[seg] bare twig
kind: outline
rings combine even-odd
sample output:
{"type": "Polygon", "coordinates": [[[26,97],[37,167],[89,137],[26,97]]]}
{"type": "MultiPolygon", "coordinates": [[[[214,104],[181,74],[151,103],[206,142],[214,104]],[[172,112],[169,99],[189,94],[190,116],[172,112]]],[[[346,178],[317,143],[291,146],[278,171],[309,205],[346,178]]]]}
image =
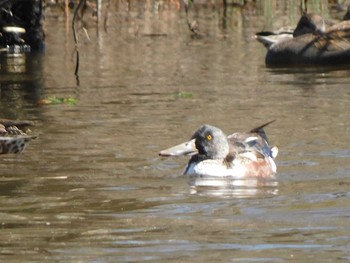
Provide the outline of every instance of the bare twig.
{"type": "Polygon", "coordinates": [[[199,36],[201,35],[198,24],[196,20],[191,20],[189,16],[190,5],[191,7],[193,4],[193,0],[183,0],[185,8],[186,17],[187,21],[187,24],[189,29],[194,35],[199,36]]]}
{"type": "Polygon", "coordinates": [[[104,22],[104,29],[106,33],[107,31],[108,16],[108,11],[110,7],[110,1],[112,0],[108,0],[106,8],[106,10],[104,22]]]}
{"type": "Polygon", "coordinates": [[[73,36],[75,44],[76,60],[76,64],[75,73],[74,73],[77,79],[77,83],[79,86],[79,73],[78,75],[79,69],[79,56],[78,39],[76,29],[76,21],[78,14],[79,10],[86,2],[86,0],[80,0],[78,5],[75,10],[73,18],[72,23],[73,36]]]}

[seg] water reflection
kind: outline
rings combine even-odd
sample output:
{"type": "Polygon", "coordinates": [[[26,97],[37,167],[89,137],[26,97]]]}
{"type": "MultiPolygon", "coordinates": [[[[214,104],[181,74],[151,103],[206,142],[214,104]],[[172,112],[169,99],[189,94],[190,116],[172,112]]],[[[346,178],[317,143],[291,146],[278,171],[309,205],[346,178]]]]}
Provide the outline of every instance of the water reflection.
{"type": "Polygon", "coordinates": [[[16,119],[21,118],[26,115],[26,110],[36,106],[39,99],[43,91],[44,80],[43,73],[43,54],[39,53],[20,53],[16,54],[0,53],[0,110],[2,114],[2,118],[16,119]]]}
{"type": "Polygon", "coordinates": [[[255,178],[240,179],[236,179],[228,177],[222,177],[194,176],[189,177],[190,193],[193,194],[205,196],[216,196],[227,197],[246,198],[250,197],[259,196],[278,195],[278,181],[276,180],[259,179],[255,178]]]}

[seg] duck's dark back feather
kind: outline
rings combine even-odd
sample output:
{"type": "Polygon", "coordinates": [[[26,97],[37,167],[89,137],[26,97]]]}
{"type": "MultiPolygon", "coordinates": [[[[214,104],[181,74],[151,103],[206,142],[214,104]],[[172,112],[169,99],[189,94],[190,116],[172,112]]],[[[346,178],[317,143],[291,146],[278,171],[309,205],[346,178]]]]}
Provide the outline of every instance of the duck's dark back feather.
{"type": "Polygon", "coordinates": [[[264,130],[264,126],[265,127],[270,124],[276,121],[277,120],[274,120],[270,121],[262,125],[251,130],[249,131],[252,133],[256,133],[260,136],[268,143],[269,143],[268,140],[267,136],[264,130]]]}

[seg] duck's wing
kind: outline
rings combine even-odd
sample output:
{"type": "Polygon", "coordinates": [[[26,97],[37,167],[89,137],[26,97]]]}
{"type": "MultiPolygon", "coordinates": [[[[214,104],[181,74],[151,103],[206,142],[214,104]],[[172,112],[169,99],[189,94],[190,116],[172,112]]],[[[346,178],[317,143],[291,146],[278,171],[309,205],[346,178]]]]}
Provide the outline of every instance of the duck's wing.
{"type": "Polygon", "coordinates": [[[275,158],[277,155],[277,148],[273,147],[271,148],[269,144],[267,136],[263,128],[275,121],[274,120],[253,129],[247,133],[234,133],[228,136],[228,140],[230,145],[230,154],[236,156],[240,155],[246,157],[250,159],[261,159],[268,157],[275,158]]]}
{"type": "Polygon", "coordinates": [[[330,53],[330,54],[338,52],[344,52],[350,50],[350,21],[343,21],[329,28],[329,29],[325,34],[321,34],[315,37],[311,43],[320,50],[320,54],[326,53],[324,54],[330,53]]]}
{"type": "Polygon", "coordinates": [[[0,119],[0,136],[15,135],[28,135],[26,134],[31,132],[30,131],[28,128],[30,126],[34,126],[34,122],[25,120],[14,120],[4,119],[0,119]]]}
{"type": "Polygon", "coordinates": [[[27,120],[14,120],[4,119],[0,119],[0,124],[3,124],[5,127],[16,126],[21,129],[26,127],[29,126],[34,126],[34,122],[27,120]]]}
{"type": "Polygon", "coordinates": [[[240,156],[249,158],[250,159],[259,159],[264,158],[267,156],[271,156],[271,150],[266,141],[261,137],[257,134],[251,133],[235,133],[228,136],[230,147],[230,154],[236,157],[240,156]]]}
{"type": "Polygon", "coordinates": [[[327,33],[331,33],[337,31],[348,31],[350,28],[350,20],[344,20],[346,21],[342,21],[338,23],[336,23],[329,27],[327,31],[325,32],[327,33]]]}

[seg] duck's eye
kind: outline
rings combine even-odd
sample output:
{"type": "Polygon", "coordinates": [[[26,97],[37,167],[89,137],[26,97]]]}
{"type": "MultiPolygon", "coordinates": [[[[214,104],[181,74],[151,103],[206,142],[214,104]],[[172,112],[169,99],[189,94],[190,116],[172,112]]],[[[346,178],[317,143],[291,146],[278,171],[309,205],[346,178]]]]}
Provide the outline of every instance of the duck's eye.
{"type": "Polygon", "coordinates": [[[206,136],[207,140],[210,141],[212,140],[212,136],[210,134],[206,136]]]}

